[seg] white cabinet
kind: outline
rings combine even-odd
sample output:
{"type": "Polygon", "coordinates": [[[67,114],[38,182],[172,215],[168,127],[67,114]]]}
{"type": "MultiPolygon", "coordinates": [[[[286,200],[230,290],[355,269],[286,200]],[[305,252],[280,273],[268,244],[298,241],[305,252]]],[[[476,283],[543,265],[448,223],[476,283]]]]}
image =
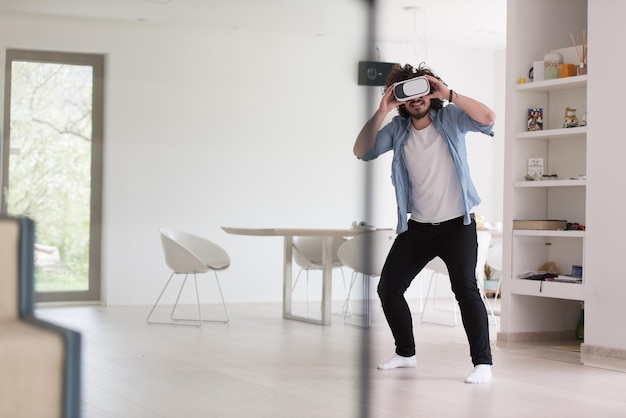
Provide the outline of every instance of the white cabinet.
{"type": "Polygon", "coordinates": [[[581,0],[508,0],[508,23],[505,154],[504,228],[502,323],[498,339],[507,341],[573,338],[580,312],[580,302],[584,301],[587,285],[592,279],[585,276],[585,230],[535,230],[513,229],[513,220],[563,220],[585,226],[587,155],[587,126],[564,128],[566,108],[575,108],[579,122],[587,112],[587,75],[577,76],[518,84],[519,78],[525,76],[534,61],[541,60],[547,52],[561,49],[568,63],[573,63],[568,54],[572,48],[569,32],[581,35],[586,26],[587,1],[581,0]],[[538,270],[543,263],[555,262],[560,275],[552,281],[533,280],[517,278],[523,273],[538,270]],[[538,180],[526,180],[530,158],[544,160],[544,174],[553,176],[538,180]],[[543,130],[528,131],[527,118],[529,109],[543,109],[543,130]],[[582,266],[583,276],[581,281],[572,276],[572,266],[582,266]]]}

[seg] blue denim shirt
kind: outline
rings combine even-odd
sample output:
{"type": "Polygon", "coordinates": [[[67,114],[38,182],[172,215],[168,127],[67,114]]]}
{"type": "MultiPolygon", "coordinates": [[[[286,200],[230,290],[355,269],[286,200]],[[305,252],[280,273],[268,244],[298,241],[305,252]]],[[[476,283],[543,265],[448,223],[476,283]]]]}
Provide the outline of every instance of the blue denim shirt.
{"type": "MultiPolygon", "coordinates": [[[[481,202],[470,176],[465,139],[465,133],[470,132],[480,132],[493,137],[493,125],[483,125],[473,120],[459,107],[453,104],[449,104],[440,110],[431,110],[430,115],[434,126],[447,142],[461,185],[462,194],[465,209],[464,224],[470,224],[470,210],[481,202]]],[[[376,141],[374,147],[360,158],[365,161],[372,160],[388,151],[393,150],[392,169],[391,177],[396,196],[398,221],[396,230],[398,234],[408,230],[408,219],[407,214],[411,212],[412,189],[402,150],[410,135],[411,120],[397,116],[377,133],[376,141]]]]}

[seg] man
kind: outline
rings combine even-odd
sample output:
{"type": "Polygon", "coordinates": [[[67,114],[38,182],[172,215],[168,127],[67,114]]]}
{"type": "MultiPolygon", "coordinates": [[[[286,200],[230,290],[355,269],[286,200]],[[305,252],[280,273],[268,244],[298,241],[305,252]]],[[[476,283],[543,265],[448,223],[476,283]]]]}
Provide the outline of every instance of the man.
{"type": "Polygon", "coordinates": [[[470,176],[464,135],[471,130],[493,136],[494,112],[482,103],[453,91],[429,69],[421,65],[417,68],[395,64],[386,79],[385,91],[377,111],[361,130],[354,144],[354,155],[365,161],[371,160],[388,151],[393,151],[392,168],[392,180],[395,188],[398,211],[397,237],[387,257],[378,286],[378,290],[384,313],[394,338],[396,347],[395,355],[385,363],[379,365],[378,369],[391,369],[403,367],[416,367],[415,348],[411,314],[404,294],[414,278],[432,258],[438,256],[447,264],[453,292],[459,304],[463,323],[470,347],[470,355],[475,368],[465,379],[465,383],[488,383],[492,377],[491,367],[492,363],[487,314],[476,283],[475,271],[477,256],[476,224],[470,210],[481,202],[470,176]],[[403,102],[397,101],[392,88],[399,82],[419,76],[427,77],[432,91],[425,96],[403,102]],[[399,114],[389,123],[381,128],[387,114],[396,107],[399,114]]]}

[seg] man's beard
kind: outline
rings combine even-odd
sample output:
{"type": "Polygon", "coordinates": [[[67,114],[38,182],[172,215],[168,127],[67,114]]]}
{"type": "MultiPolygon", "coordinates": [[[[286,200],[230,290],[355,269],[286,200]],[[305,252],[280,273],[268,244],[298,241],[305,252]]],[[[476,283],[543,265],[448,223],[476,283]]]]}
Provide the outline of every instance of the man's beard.
{"type": "Polygon", "coordinates": [[[425,117],[429,113],[429,109],[425,109],[424,111],[418,112],[409,112],[410,117],[413,119],[419,120],[425,117]]]}
{"type": "Polygon", "coordinates": [[[414,119],[419,120],[425,117],[425,116],[429,114],[430,108],[424,108],[424,109],[420,111],[414,110],[409,109],[406,105],[405,109],[411,118],[414,119]]]}

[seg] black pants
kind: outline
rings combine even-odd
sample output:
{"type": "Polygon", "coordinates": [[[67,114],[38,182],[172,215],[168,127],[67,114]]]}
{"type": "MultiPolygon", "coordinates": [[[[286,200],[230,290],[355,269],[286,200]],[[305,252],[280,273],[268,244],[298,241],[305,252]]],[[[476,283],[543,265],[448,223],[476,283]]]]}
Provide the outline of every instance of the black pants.
{"type": "Polygon", "coordinates": [[[385,262],[378,287],[378,292],[387,321],[391,329],[395,342],[397,354],[406,357],[415,355],[415,345],[411,313],[404,294],[414,278],[433,257],[439,256],[447,265],[452,289],[459,304],[463,324],[470,346],[470,353],[473,364],[492,364],[492,359],[489,338],[489,327],[487,313],[476,282],[475,271],[477,256],[477,242],[476,225],[473,219],[470,225],[463,225],[463,216],[437,225],[418,223],[410,220],[408,230],[398,235],[385,262]]]}

